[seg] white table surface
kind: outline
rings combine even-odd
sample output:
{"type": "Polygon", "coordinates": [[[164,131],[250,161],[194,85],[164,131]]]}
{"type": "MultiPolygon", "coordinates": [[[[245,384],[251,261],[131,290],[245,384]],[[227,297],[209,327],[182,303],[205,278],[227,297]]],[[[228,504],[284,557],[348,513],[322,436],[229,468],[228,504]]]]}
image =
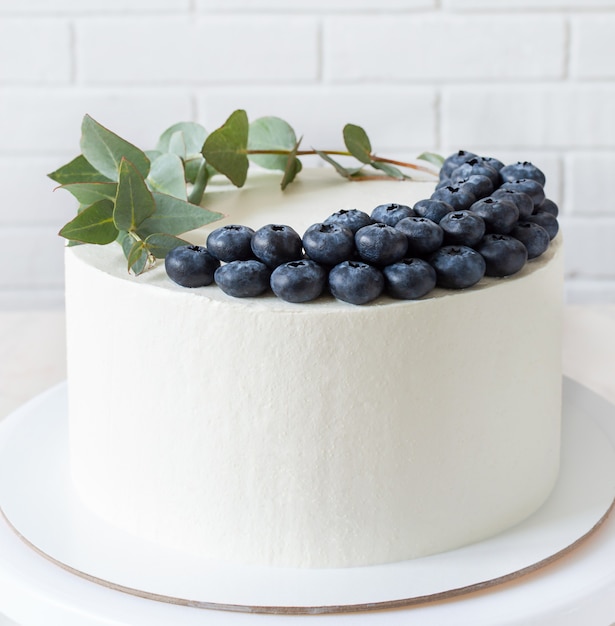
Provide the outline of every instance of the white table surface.
{"type": "MultiPolygon", "coordinates": [[[[65,378],[64,317],[62,311],[0,311],[0,347],[3,357],[0,363],[0,419],[29,399],[65,378]]],[[[563,364],[564,373],[615,404],[615,305],[587,307],[567,307],[565,313],[563,364]]],[[[100,624],[125,624],[121,616],[138,607],[140,614],[138,622],[135,614],[134,624],[173,624],[178,619],[184,624],[254,624],[287,623],[287,618],[235,614],[231,623],[229,614],[172,606],[123,595],[81,579],[71,580],[71,574],[57,570],[58,592],[78,595],[104,607],[107,618],[100,624]]],[[[40,586],[54,586],[50,576],[55,576],[54,566],[33,553],[29,557],[39,577],[47,578],[34,581],[40,586]]],[[[378,624],[378,614],[367,615],[318,617],[321,622],[378,624]]],[[[536,585],[547,573],[540,571],[515,583],[508,583],[506,593],[522,592],[522,587],[530,577],[536,585]]],[[[401,618],[391,623],[421,624],[415,620],[422,613],[412,610],[397,613],[401,618]]],[[[571,565],[577,557],[573,554],[559,560],[554,568],[561,570],[571,565]]],[[[490,591],[472,594],[472,599],[460,601],[490,601],[490,591]]],[[[33,619],[32,625],[61,624],[50,615],[48,620],[33,619]]],[[[600,537],[588,539],[588,549],[598,549],[600,537]]],[[[613,616],[596,626],[610,626],[615,623],[615,610],[613,616]]],[[[572,602],[569,625],[581,624],[574,619],[575,608],[572,602]]],[[[0,626],[13,623],[0,616],[0,626]]],[[[0,588],[0,615],[3,607],[2,592],[0,588]]],[[[294,618],[296,623],[307,618],[294,618]]],[[[58,604],[66,599],[58,596],[58,604]]],[[[73,625],[81,626],[78,618],[73,625]]],[[[84,619],[83,624],[92,623],[84,619]]]]}

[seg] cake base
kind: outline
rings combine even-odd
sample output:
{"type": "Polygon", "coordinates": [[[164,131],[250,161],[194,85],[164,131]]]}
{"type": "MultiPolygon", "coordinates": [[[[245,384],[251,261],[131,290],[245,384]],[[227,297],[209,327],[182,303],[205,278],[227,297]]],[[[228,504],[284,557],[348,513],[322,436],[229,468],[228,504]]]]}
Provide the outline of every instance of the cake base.
{"type": "Polygon", "coordinates": [[[587,409],[582,399],[589,393],[574,383],[565,380],[563,427],[562,467],[556,487],[545,505],[525,522],[489,540],[438,555],[385,565],[339,569],[314,570],[283,568],[241,567],[190,557],[139,540],[102,522],[85,508],[74,493],[69,477],[65,385],[57,386],[8,418],[0,431],[0,510],[8,523],[27,544],[60,567],[103,586],[145,598],[194,607],[237,611],[294,614],[336,613],[407,606],[453,597],[497,585],[538,569],[570,551],[602,523],[612,508],[615,495],[615,424],[613,407],[594,404],[587,409]]]}

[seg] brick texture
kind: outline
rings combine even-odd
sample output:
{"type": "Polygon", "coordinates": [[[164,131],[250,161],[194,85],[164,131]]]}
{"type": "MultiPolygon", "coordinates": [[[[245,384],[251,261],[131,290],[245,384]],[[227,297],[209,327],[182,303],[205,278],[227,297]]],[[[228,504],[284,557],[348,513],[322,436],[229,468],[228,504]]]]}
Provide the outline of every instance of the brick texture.
{"type": "MultiPolygon", "coordinates": [[[[548,175],[547,194],[560,205],[567,250],[567,297],[573,302],[615,302],[615,200],[610,186],[615,158],[615,0],[293,0],[24,0],[0,3],[0,178],[4,199],[0,214],[0,305],[61,302],[62,257],[57,228],[75,213],[70,195],[54,189],[46,174],[72,158],[79,150],[80,123],[85,112],[142,148],[152,148],[163,129],[180,120],[199,120],[212,131],[235,109],[245,107],[251,119],[267,115],[284,117],[304,139],[303,147],[342,147],[342,126],[349,121],[365,127],[377,152],[409,160],[425,149],[445,153],[464,148],[509,162],[530,159],[548,175]],[[12,257],[23,240],[36,243],[38,257],[14,271],[12,257]]],[[[321,160],[306,158],[304,165],[322,165],[321,160]]]]}

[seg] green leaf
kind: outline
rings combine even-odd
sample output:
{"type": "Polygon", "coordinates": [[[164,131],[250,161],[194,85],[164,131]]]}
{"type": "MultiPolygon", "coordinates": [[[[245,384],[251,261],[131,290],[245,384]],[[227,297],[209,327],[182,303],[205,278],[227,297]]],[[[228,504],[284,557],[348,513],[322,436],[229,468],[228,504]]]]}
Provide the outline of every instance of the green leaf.
{"type": "Polygon", "coordinates": [[[119,180],[115,202],[114,219],[117,229],[129,231],[134,230],[146,219],[154,213],[156,206],[153,196],[147,187],[144,178],[131,162],[124,158],[122,158],[119,169],[119,180]]]}
{"type": "Polygon", "coordinates": [[[103,199],[96,202],[81,212],[71,221],[62,228],[59,233],[61,236],[73,241],[104,245],[110,243],[116,239],[118,235],[118,230],[113,221],[113,202],[107,199],[103,199]]]}
{"type": "Polygon", "coordinates": [[[211,211],[167,195],[154,192],[153,196],[156,204],[156,211],[139,225],[137,231],[140,237],[144,238],[155,233],[164,233],[172,235],[178,235],[218,220],[225,216],[220,213],[211,211]]]}
{"type": "Polygon", "coordinates": [[[176,155],[184,159],[186,158],[187,154],[186,144],[184,138],[183,131],[176,131],[171,137],[169,143],[169,148],[168,152],[176,155]]]}
{"type": "Polygon", "coordinates": [[[428,152],[424,152],[418,156],[417,159],[426,161],[434,165],[440,169],[444,162],[445,158],[437,153],[428,152]]]}
{"type": "Polygon", "coordinates": [[[371,144],[369,139],[363,128],[352,124],[345,124],[343,131],[343,135],[345,144],[349,152],[360,161],[367,164],[371,162],[371,144]]]}
{"type": "Polygon", "coordinates": [[[346,168],[332,158],[324,152],[315,149],[316,154],[328,163],[333,166],[336,171],[343,177],[349,179],[361,171],[363,167],[355,168],[346,168]]]}
{"type": "Polygon", "coordinates": [[[128,266],[128,270],[133,272],[137,275],[141,274],[146,268],[148,260],[148,253],[144,241],[134,241],[127,256],[128,266]]]}
{"type": "Polygon", "coordinates": [[[399,180],[403,180],[407,178],[398,168],[387,163],[382,162],[378,161],[373,161],[369,164],[374,168],[380,170],[384,172],[388,175],[399,180]]]}
{"type": "Polygon", "coordinates": [[[165,153],[157,150],[146,150],[145,153],[150,162],[150,163],[163,154],[165,153]]]}
{"type": "Polygon", "coordinates": [[[249,166],[249,162],[245,153],[247,146],[249,128],[247,115],[244,110],[236,110],[227,120],[224,125],[209,135],[205,141],[202,152],[208,164],[227,177],[236,187],[242,187],[246,180],[249,166]]]}
{"type": "Polygon", "coordinates": [[[106,183],[77,183],[62,185],[59,189],[64,189],[68,191],[78,200],[80,204],[88,206],[102,199],[114,200],[117,192],[117,183],[110,182],[106,183]]]}
{"type": "Polygon", "coordinates": [[[152,162],[151,169],[147,181],[152,190],[171,195],[184,200],[187,199],[186,185],[182,160],[175,154],[169,153],[165,153],[152,162]]]}
{"type": "Polygon", "coordinates": [[[197,156],[193,156],[189,158],[184,161],[185,178],[186,182],[194,184],[199,173],[201,166],[206,162],[200,154],[197,156]]]}
{"type": "Polygon", "coordinates": [[[163,152],[174,152],[171,145],[171,139],[176,133],[181,132],[185,153],[189,155],[200,153],[207,136],[207,132],[205,128],[199,124],[194,122],[180,122],[173,125],[164,131],[159,140],[157,145],[157,149],[163,152]]]}
{"type": "MultiPolygon", "coordinates": [[[[292,150],[297,141],[295,133],[291,126],[285,121],[277,117],[262,117],[250,123],[248,141],[248,150],[279,150],[288,151],[292,150]]],[[[266,169],[285,171],[288,163],[288,154],[280,155],[249,155],[250,160],[266,169]]]]}
{"type": "Polygon", "coordinates": [[[192,204],[198,205],[201,203],[205,189],[209,180],[209,171],[204,158],[201,162],[199,169],[193,182],[193,187],[187,200],[192,204]]]}
{"type": "Polygon", "coordinates": [[[141,174],[145,178],[149,172],[150,162],[145,153],[135,146],[101,125],[87,114],[82,123],[81,149],[84,157],[91,165],[105,176],[112,180],[118,180],[119,169],[122,158],[129,160],[141,174]]]}
{"type": "Polygon", "coordinates": [[[112,182],[112,181],[97,170],[87,161],[83,155],[80,155],[71,161],[48,175],[48,177],[62,185],[72,183],[112,182]]]}
{"type": "Polygon", "coordinates": [[[187,241],[171,235],[162,233],[155,233],[148,236],[145,241],[145,245],[149,252],[157,259],[164,259],[171,250],[177,247],[185,245],[189,245],[187,241]]]}
{"type": "Polygon", "coordinates": [[[281,184],[282,191],[284,191],[289,184],[294,181],[295,177],[302,170],[302,164],[300,160],[296,158],[299,146],[303,138],[301,137],[292,148],[287,158],[283,178],[281,184]]]}

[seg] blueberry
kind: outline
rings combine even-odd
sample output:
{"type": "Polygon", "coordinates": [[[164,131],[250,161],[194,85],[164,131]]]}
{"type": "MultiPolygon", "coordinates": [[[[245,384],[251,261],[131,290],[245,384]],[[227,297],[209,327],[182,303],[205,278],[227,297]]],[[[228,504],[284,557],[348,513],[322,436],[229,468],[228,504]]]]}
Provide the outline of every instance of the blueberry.
{"type": "Polygon", "coordinates": [[[434,253],[429,261],[436,271],[438,285],[444,288],[455,289],[467,288],[475,284],[485,275],[485,261],[479,253],[467,246],[444,246],[434,253]]]}
{"type": "Polygon", "coordinates": [[[441,221],[440,224],[444,234],[444,241],[448,244],[462,245],[472,247],[478,243],[485,234],[486,228],[484,220],[477,214],[470,211],[458,211],[447,214],[441,221]]]}
{"type": "Polygon", "coordinates": [[[257,230],[252,238],[251,244],[252,250],[256,257],[267,265],[272,268],[287,262],[302,258],[302,243],[301,238],[296,231],[289,226],[285,225],[269,224],[257,230]]]}
{"type": "Polygon", "coordinates": [[[511,230],[510,235],[521,242],[526,247],[528,254],[528,259],[533,259],[543,254],[548,248],[550,244],[550,240],[548,232],[538,224],[531,222],[524,221],[519,223],[511,230]]]}
{"type": "Polygon", "coordinates": [[[452,206],[445,202],[440,200],[424,199],[419,201],[414,205],[413,209],[416,215],[420,217],[423,217],[437,223],[448,213],[454,210],[452,206]]]}
{"type": "Polygon", "coordinates": [[[221,261],[228,262],[239,260],[245,260],[254,258],[251,246],[251,241],[254,234],[254,230],[246,226],[240,225],[226,225],[211,232],[207,239],[207,249],[213,256],[221,261]]]}
{"type": "Polygon", "coordinates": [[[537,182],[544,187],[546,180],[546,178],[543,172],[529,161],[519,162],[513,164],[507,165],[500,170],[500,174],[502,178],[503,182],[510,182],[522,179],[529,179],[537,182]]]}
{"type": "Polygon", "coordinates": [[[502,234],[493,233],[485,236],[481,242],[477,245],[476,249],[485,260],[486,266],[485,274],[488,276],[501,277],[512,275],[519,271],[525,264],[528,257],[528,253],[526,247],[518,240],[510,236],[502,234]]]}
{"type": "Polygon", "coordinates": [[[401,219],[415,215],[414,211],[409,206],[392,203],[390,204],[383,204],[375,207],[371,214],[371,218],[374,222],[378,222],[386,224],[390,226],[395,226],[401,219]]]}
{"type": "Polygon", "coordinates": [[[488,177],[492,182],[494,186],[498,186],[502,182],[498,171],[480,159],[479,156],[460,165],[451,172],[451,179],[460,178],[466,178],[472,175],[482,175],[488,177]]]}
{"type": "Polygon", "coordinates": [[[365,304],[379,297],[384,290],[385,282],[382,272],[376,268],[366,263],[354,261],[345,261],[332,268],[329,274],[329,288],[333,296],[338,299],[355,305],[365,304]]]}
{"type": "Polygon", "coordinates": [[[249,297],[255,297],[265,292],[269,287],[271,271],[265,264],[259,261],[251,259],[252,260],[239,260],[233,261],[220,267],[215,271],[214,278],[216,283],[224,293],[231,296],[240,298],[249,297]]]}
{"type": "Polygon", "coordinates": [[[437,190],[432,194],[431,199],[444,201],[453,207],[454,210],[462,210],[466,209],[476,201],[476,198],[470,190],[455,186],[450,185],[437,190]]]}
{"type": "Polygon", "coordinates": [[[314,261],[327,265],[335,265],[352,257],[355,249],[354,238],[353,232],[347,228],[337,224],[330,224],[318,223],[309,227],[304,234],[303,239],[303,246],[308,256],[314,261]]]}
{"type": "Polygon", "coordinates": [[[326,283],[327,273],[324,268],[312,260],[306,259],[288,262],[279,266],[271,273],[270,284],[275,295],[283,300],[294,303],[300,303],[314,300],[320,296],[326,283]]]}
{"type": "Polygon", "coordinates": [[[492,193],[495,187],[491,179],[486,176],[478,174],[474,174],[464,178],[458,179],[454,182],[454,186],[459,186],[469,190],[478,199],[488,196],[492,193]]]}
{"type": "Polygon", "coordinates": [[[384,266],[391,264],[403,258],[406,254],[408,246],[408,241],[406,236],[400,231],[388,225],[381,223],[378,223],[361,228],[355,235],[355,242],[357,250],[361,258],[366,262],[384,266]]]}
{"type": "Polygon", "coordinates": [[[387,292],[391,297],[401,299],[417,299],[422,297],[431,291],[436,286],[436,273],[433,267],[424,260],[415,258],[406,258],[394,264],[387,266],[383,269],[387,292]]]}
{"type": "Polygon", "coordinates": [[[538,224],[546,230],[551,240],[556,236],[559,230],[559,224],[557,219],[550,213],[543,211],[539,211],[527,218],[527,221],[538,224]]]}
{"type": "Polygon", "coordinates": [[[513,202],[517,207],[519,211],[519,219],[525,219],[531,215],[534,209],[533,202],[529,195],[520,191],[509,189],[498,188],[492,195],[492,197],[502,199],[513,202]]]}
{"type": "Polygon", "coordinates": [[[220,264],[218,260],[210,254],[205,247],[194,245],[178,246],[172,250],[165,256],[165,270],[170,279],[176,283],[184,287],[194,288],[208,285],[212,283],[214,279],[214,273],[220,264]]]}
{"type": "Polygon", "coordinates": [[[511,230],[518,220],[519,216],[519,210],[515,204],[506,200],[491,197],[487,197],[476,202],[470,207],[470,211],[482,217],[485,222],[487,231],[505,234],[511,230]]]}
{"type": "Polygon", "coordinates": [[[516,179],[518,180],[503,183],[500,188],[503,189],[511,189],[523,192],[530,196],[535,207],[539,206],[545,199],[545,195],[543,187],[540,183],[531,179],[516,179]]]}
{"type": "Polygon", "coordinates": [[[504,167],[504,163],[493,157],[480,157],[480,160],[484,163],[490,166],[497,171],[500,172],[503,167],[504,167]]]}
{"type": "Polygon", "coordinates": [[[440,179],[449,178],[453,170],[463,163],[477,157],[474,153],[462,150],[461,150],[448,156],[443,163],[440,172],[440,179]]]}
{"type": "Polygon", "coordinates": [[[443,231],[438,224],[426,218],[420,217],[408,217],[399,221],[395,227],[407,237],[408,242],[407,255],[411,257],[420,257],[425,256],[434,252],[441,246],[443,239],[443,231]]]}
{"type": "Polygon", "coordinates": [[[364,226],[370,225],[374,222],[367,213],[356,209],[342,209],[327,217],[324,221],[325,224],[338,224],[349,229],[354,233],[364,226]]]}
{"type": "Polygon", "coordinates": [[[556,203],[550,199],[546,198],[539,206],[534,209],[535,214],[542,211],[549,213],[557,218],[559,213],[559,209],[556,203]]]}

